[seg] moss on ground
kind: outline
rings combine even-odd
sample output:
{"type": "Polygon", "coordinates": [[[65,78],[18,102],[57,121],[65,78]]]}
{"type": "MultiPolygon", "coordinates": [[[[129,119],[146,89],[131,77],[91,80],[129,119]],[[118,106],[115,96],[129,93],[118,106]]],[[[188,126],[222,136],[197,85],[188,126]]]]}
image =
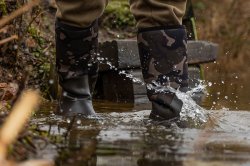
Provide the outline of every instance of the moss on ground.
{"type": "Polygon", "coordinates": [[[112,28],[122,29],[126,29],[126,27],[131,26],[135,26],[135,20],[131,12],[130,11],[129,5],[127,1],[111,1],[107,7],[105,11],[104,15],[106,15],[106,19],[104,25],[109,27],[112,28]]]}
{"type": "Polygon", "coordinates": [[[5,15],[7,14],[6,3],[5,5],[5,0],[0,0],[0,16],[5,15]]]}

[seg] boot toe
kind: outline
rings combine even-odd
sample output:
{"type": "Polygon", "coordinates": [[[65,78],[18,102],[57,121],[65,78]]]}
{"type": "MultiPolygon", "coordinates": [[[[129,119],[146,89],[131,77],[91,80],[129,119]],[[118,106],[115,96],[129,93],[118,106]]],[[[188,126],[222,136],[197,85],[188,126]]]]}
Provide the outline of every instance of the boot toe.
{"type": "Polygon", "coordinates": [[[92,101],[87,99],[78,99],[74,100],[68,99],[64,99],[59,101],[58,110],[59,114],[65,116],[92,116],[96,115],[96,114],[93,108],[92,101]]]}
{"type": "Polygon", "coordinates": [[[152,104],[152,110],[149,117],[150,119],[155,120],[161,121],[162,120],[168,120],[176,118],[179,118],[180,117],[180,113],[179,111],[175,111],[166,105],[158,103],[153,101],[152,104]]]}

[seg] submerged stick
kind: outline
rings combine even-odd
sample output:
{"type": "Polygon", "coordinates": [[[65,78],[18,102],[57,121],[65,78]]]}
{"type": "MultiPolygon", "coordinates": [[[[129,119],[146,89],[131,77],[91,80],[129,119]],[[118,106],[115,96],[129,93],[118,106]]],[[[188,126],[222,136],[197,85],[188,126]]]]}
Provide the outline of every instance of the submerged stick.
{"type": "Polygon", "coordinates": [[[16,10],[9,15],[5,17],[0,20],[0,27],[2,27],[17,17],[21,15],[29,10],[34,7],[38,5],[40,1],[41,0],[33,0],[29,2],[20,8],[16,10]]]}
{"type": "Polygon", "coordinates": [[[40,94],[36,91],[26,91],[17,102],[14,106],[10,114],[6,119],[6,120],[0,131],[0,162],[5,160],[7,155],[7,147],[17,138],[18,134],[21,130],[30,117],[34,109],[38,106],[40,98],[39,95],[40,94]]]}
{"type": "Polygon", "coordinates": [[[18,39],[18,36],[17,35],[13,35],[13,36],[6,38],[2,40],[0,40],[0,46],[11,41],[18,39]]]}

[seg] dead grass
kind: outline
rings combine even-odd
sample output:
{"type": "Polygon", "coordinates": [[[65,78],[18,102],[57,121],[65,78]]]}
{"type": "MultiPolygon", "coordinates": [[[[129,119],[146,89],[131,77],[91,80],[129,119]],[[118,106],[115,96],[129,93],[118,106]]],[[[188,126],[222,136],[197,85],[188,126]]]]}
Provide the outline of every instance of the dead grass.
{"type": "Polygon", "coordinates": [[[236,72],[245,72],[250,70],[249,64],[250,54],[250,46],[249,48],[250,40],[250,1],[240,0],[215,0],[211,1],[203,0],[194,0],[198,35],[200,39],[209,40],[220,44],[220,54],[218,58],[219,67],[223,68],[225,70],[236,72]]]}

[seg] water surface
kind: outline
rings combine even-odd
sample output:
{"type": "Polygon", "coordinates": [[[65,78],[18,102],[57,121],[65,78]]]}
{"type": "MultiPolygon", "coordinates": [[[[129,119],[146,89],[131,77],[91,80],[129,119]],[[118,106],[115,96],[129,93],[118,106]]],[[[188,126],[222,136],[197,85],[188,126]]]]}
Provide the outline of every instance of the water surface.
{"type": "MultiPolygon", "coordinates": [[[[193,113],[196,108],[199,110],[204,111],[207,116],[206,122],[199,123],[195,120],[189,119],[186,125],[181,125],[174,123],[156,123],[148,119],[150,111],[150,104],[130,104],[95,101],[95,109],[98,113],[98,118],[89,118],[85,119],[73,118],[64,118],[52,114],[56,106],[43,106],[31,123],[38,125],[39,130],[46,131],[52,141],[42,148],[34,157],[54,159],[59,166],[69,165],[108,166],[151,166],[155,165],[194,166],[192,165],[211,166],[237,165],[245,166],[250,165],[250,112],[246,111],[250,109],[248,95],[250,91],[247,81],[236,79],[235,76],[223,77],[216,75],[207,82],[207,87],[208,95],[203,98],[201,106],[196,106],[190,107],[189,113],[193,113]]],[[[185,101],[188,107],[191,102],[185,101]]]]}

